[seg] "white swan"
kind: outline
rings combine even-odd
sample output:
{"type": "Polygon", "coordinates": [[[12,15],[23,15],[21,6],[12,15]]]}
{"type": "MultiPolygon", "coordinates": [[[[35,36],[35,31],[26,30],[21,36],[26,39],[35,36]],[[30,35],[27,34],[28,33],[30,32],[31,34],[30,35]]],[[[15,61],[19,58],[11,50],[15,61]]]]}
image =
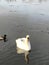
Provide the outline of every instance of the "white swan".
{"type": "Polygon", "coordinates": [[[30,52],[31,48],[30,40],[29,39],[29,35],[27,35],[26,38],[20,38],[16,39],[16,45],[17,53],[19,54],[24,53],[25,55],[25,59],[28,64],[29,60],[29,57],[28,56],[30,52]]]}

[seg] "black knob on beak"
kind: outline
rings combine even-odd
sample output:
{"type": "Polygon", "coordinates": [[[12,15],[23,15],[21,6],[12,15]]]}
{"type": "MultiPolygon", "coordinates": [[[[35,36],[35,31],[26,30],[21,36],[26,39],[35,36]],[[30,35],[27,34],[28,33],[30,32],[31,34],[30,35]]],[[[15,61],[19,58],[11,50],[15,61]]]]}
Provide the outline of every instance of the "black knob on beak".
{"type": "Polygon", "coordinates": [[[31,50],[28,51],[31,52],[31,50]]]}

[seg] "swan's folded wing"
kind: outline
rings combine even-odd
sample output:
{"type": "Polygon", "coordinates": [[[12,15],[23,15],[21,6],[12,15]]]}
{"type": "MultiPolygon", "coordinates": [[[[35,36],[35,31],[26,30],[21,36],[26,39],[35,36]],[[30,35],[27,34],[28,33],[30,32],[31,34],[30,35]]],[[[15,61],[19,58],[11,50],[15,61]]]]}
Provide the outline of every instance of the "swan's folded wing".
{"type": "Polygon", "coordinates": [[[25,48],[24,41],[24,39],[17,39],[16,42],[17,47],[23,49],[25,48]]]}
{"type": "Polygon", "coordinates": [[[25,38],[20,38],[22,39],[17,39],[16,42],[17,47],[22,49],[27,50],[25,51],[31,50],[31,46],[29,41],[27,47],[26,46],[25,42],[25,38]]]}

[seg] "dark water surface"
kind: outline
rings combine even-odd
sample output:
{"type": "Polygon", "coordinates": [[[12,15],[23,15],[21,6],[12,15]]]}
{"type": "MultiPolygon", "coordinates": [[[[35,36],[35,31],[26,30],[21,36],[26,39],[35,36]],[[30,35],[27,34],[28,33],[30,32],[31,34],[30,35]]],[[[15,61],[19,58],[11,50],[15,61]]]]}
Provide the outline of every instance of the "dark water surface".
{"type": "Polygon", "coordinates": [[[17,38],[26,36],[28,33],[30,36],[30,38],[32,49],[30,56],[30,61],[29,65],[49,65],[49,1],[47,0],[28,0],[30,1],[26,0],[21,0],[23,1],[19,0],[21,1],[17,0],[18,1],[14,0],[7,0],[3,1],[5,0],[0,0],[0,35],[8,34],[7,35],[8,41],[6,42],[0,41],[0,65],[27,65],[24,60],[24,55],[22,54],[23,55],[18,55],[16,52],[15,39],[17,39],[17,38]]]}

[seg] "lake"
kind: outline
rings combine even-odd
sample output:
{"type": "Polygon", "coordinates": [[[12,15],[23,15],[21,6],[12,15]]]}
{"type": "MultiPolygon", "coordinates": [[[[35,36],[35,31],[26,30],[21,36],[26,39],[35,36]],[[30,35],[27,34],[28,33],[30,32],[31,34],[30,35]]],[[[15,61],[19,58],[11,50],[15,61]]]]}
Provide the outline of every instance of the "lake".
{"type": "Polygon", "coordinates": [[[24,65],[26,65],[24,58],[24,55],[23,54],[19,55],[16,53],[16,48],[15,41],[17,38],[24,37],[28,34],[30,35],[30,40],[32,49],[30,55],[29,54],[30,59],[30,63],[27,65],[49,65],[49,0],[0,0],[0,35],[8,34],[7,35],[8,42],[7,40],[7,42],[1,41],[0,42],[0,65],[21,65],[19,64],[24,65]]]}

